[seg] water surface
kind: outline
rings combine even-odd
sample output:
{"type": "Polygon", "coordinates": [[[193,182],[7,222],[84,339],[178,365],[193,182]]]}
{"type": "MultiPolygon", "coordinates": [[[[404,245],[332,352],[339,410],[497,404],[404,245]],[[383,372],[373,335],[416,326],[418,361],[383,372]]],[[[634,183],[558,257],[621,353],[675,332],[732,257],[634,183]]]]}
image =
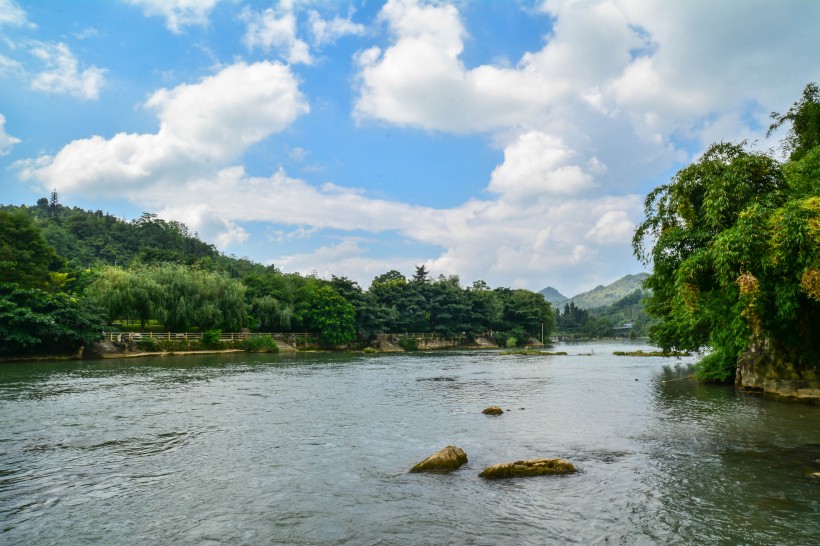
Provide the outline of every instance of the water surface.
{"type": "Polygon", "coordinates": [[[367,355],[310,354],[202,356],[97,361],[8,364],[0,366],[0,541],[5,544],[604,544],[811,544],[820,536],[820,484],[806,475],[820,470],[820,408],[737,395],[732,388],[705,386],[684,379],[690,359],[613,357],[617,344],[557,345],[570,356],[515,356],[492,351],[367,355]],[[568,458],[581,470],[576,475],[486,482],[476,475],[492,463],[543,456],[568,458]],[[467,451],[469,463],[450,475],[407,474],[409,467],[450,443],[467,451]],[[480,411],[491,404],[503,407],[505,414],[489,418],[480,411]]]}

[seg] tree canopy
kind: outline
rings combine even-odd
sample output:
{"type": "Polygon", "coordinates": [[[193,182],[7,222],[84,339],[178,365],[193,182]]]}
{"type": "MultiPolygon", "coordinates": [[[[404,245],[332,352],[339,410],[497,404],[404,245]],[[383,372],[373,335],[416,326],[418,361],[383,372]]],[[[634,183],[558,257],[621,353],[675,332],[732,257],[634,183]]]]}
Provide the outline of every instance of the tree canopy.
{"type": "Polygon", "coordinates": [[[792,154],[785,164],[768,154],[750,150],[746,144],[717,143],[709,147],[701,158],[677,173],[669,183],[652,190],[645,200],[646,219],[637,229],[632,243],[637,256],[654,269],[644,285],[652,290],[646,310],[661,320],[650,332],[651,339],[664,349],[693,350],[711,347],[711,354],[700,362],[699,374],[703,379],[725,381],[734,377],[737,357],[752,344],[765,344],[802,367],[816,367],[820,357],[820,220],[820,120],[817,87],[812,83],[787,114],[778,117],[773,129],[786,122],[792,124],[783,147],[792,154]]]}

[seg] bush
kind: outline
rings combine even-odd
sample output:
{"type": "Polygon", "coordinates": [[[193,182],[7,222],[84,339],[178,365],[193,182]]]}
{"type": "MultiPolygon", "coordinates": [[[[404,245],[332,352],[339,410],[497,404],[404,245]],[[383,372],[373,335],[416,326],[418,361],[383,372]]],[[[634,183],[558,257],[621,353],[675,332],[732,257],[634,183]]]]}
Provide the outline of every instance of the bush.
{"type": "Polygon", "coordinates": [[[155,339],[151,337],[143,337],[136,342],[138,348],[144,351],[153,352],[159,350],[159,342],[155,339]]]}
{"type": "Polygon", "coordinates": [[[280,351],[278,345],[270,334],[262,335],[252,336],[240,343],[240,347],[249,352],[264,352],[275,353],[280,351]]]}
{"type": "Polygon", "coordinates": [[[202,342],[204,346],[209,347],[216,347],[220,345],[220,337],[222,332],[218,329],[212,329],[205,331],[202,335],[202,342]]]}
{"type": "Polygon", "coordinates": [[[513,348],[517,346],[517,339],[511,336],[507,338],[506,343],[506,347],[509,348],[513,348]]]}
{"type": "Polygon", "coordinates": [[[400,336],[397,341],[398,345],[405,351],[416,351],[419,349],[418,345],[418,341],[416,338],[407,336],[400,336]]]}
{"type": "Polygon", "coordinates": [[[695,375],[700,381],[711,382],[725,383],[729,382],[734,378],[736,366],[735,358],[726,355],[723,351],[716,350],[711,353],[704,356],[696,365],[695,375]]]}

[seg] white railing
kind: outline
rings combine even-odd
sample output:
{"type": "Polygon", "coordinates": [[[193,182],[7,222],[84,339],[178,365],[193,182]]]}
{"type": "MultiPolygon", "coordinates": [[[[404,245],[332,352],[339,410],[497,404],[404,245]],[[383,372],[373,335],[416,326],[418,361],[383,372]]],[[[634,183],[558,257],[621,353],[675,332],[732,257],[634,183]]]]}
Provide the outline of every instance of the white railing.
{"type": "MultiPolygon", "coordinates": [[[[181,333],[173,332],[104,332],[103,339],[115,342],[135,342],[145,339],[152,339],[158,341],[203,341],[203,332],[185,332],[181,333]]],[[[314,345],[318,344],[319,338],[318,334],[304,333],[270,333],[248,332],[221,332],[218,339],[223,342],[242,341],[252,337],[268,335],[277,340],[297,346],[314,345]]]]}

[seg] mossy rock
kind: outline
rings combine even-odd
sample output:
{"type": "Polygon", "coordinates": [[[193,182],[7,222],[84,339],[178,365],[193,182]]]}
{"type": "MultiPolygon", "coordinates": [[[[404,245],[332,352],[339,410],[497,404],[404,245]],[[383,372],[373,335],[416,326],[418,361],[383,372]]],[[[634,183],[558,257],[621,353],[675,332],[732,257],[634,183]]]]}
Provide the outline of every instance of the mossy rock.
{"type": "Polygon", "coordinates": [[[433,454],[411,468],[410,473],[424,472],[439,473],[445,473],[453,471],[457,469],[462,465],[468,462],[466,453],[460,448],[453,446],[448,446],[433,454]]]}
{"type": "Polygon", "coordinates": [[[503,410],[498,406],[492,406],[485,408],[482,412],[483,414],[490,415],[499,415],[503,414],[503,410]]]}
{"type": "Polygon", "coordinates": [[[544,475],[567,474],[577,472],[574,466],[571,462],[561,459],[554,459],[538,458],[534,459],[497,464],[487,468],[478,475],[486,479],[497,479],[540,476],[544,475]]]}

